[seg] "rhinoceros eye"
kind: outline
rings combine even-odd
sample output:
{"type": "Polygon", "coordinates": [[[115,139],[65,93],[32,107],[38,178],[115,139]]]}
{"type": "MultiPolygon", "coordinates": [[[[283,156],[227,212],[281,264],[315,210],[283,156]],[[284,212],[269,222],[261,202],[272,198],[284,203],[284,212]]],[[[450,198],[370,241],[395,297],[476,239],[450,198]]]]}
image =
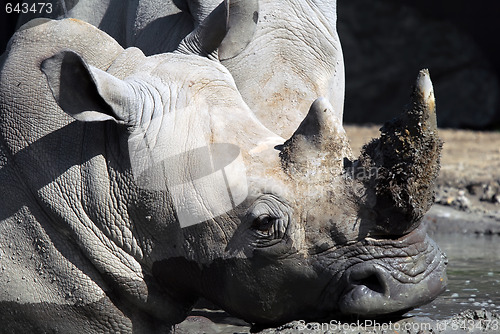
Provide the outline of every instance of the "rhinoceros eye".
{"type": "Polygon", "coordinates": [[[252,224],[252,227],[262,232],[266,232],[270,230],[273,226],[274,220],[274,218],[264,215],[255,219],[252,224]]]}
{"type": "Polygon", "coordinates": [[[255,232],[259,238],[272,239],[281,239],[285,234],[288,225],[290,213],[290,209],[288,205],[284,203],[274,196],[270,195],[264,195],[256,201],[249,211],[249,218],[251,222],[251,227],[255,232]]]}
{"type": "Polygon", "coordinates": [[[271,237],[275,239],[282,239],[286,231],[286,226],[284,218],[279,218],[268,216],[262,216],[257,218],[253,222],[252,226],[255,230],[259,231],[262,235],[267,237],[271,237]]]}

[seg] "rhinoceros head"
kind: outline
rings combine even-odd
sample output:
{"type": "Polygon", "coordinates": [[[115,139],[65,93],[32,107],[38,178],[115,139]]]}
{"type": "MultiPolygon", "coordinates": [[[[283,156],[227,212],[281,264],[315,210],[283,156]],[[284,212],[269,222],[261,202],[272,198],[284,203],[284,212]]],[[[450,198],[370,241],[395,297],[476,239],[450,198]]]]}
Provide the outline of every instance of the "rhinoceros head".
{"type": "MultiPolygon", "coordinates": [[[[375,316],[399,313],[431,301],[443,290],[446,283],[444,256],[419,223],[432,202],[432,186],[438,171],[441,144],[437,135],[432,85],[427,71],[420,72],[407,112],[383,126],[381,137],[365,146],[357,160],[353,157],[338,115],[327,99],[320,98],[311,105],[309,112],[290,139],[284,140],[263,126],[243,101],[228,71],[221,65],[198,56],[212,56],[217,39],[205,38],[197,45],[201,30],[187,38],[180,51],[198,55],[169,54],[146,57],[136,49],[129,49],[105,72],[89,66],[73,52],[62,52],[41,64],[55,98],[64,110],[80,121],[114,120],[117,124],[111,135],[108,160],[120,160],[108,175],[117,193],[109,207],[116,208],[117,222],[107,220],[86,208],[110,240],[119,245],[140,264],[142,273],[133,278],[120,278],[119,286],[146,311],[158,318],[178,319],[169,315],[172,308],[161,303],[163,298],[183,312],[199,297],[204,297],[250,322],[274,324],[294,319],[312,319],[340,315],[375,316]],[[115,233],[115,225],[128,222],[119,229],[126,238],[115,233]],[[129,77],[123,74],[124,69],[132,69],[129,77]]],[[[88,184],[100,184],[101,180],[90,173],[88,184]]],[[[105,258],[98,266],[114,271],[113,263],[107,267],[105,258]]]]}
{"type": "Polygon", "coordinates": [[[228,240],[222,256],[201,271],[207,281],[204,295],[251,322],[273,323],[296,319],[316,319],[340,314],[370,317],[401,313],[430,301],[443,291],[446,284],[445,257],[433,241],[428,238],[420,220],[433,202],[433,183],[438,173],[441,142],[437,135],[434,99],[429,73],[425,70],[420,72],[406,113],[383,126],[381,137],[366,145],[358,159],[353,158],[345,133],[330,104],[326,99],[320,98],[313,103],[307,115],[291,138],[281,144],[255,154],[254,164],[267,173],[251,172],[248,176],[250,188],[248,199],[234,212],[239,225],[228,240]],[[280,168],[269,167],[279,159],[280,168]]]}

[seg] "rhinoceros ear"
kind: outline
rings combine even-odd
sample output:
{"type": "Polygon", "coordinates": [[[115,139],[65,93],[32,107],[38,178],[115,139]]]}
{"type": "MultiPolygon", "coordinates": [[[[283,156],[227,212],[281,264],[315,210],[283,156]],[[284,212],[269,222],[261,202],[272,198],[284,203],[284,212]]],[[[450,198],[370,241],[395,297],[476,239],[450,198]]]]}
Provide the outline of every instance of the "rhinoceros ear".
{"type": "Polygon", "coordinates": [[[335,0],[313,0],[313,1],[323,14],[325,18],[329,21],[330,25],[334,28],[336,27],[337,17],[337,1],[335,0]]]}
{"type": "Polygon", "coordinates": [[[225,0],[210,13],[194,30],[181,41],[176,51],[180,53],[199,55],[213,59],[217,59],[217,50],[221,43],[227,32],[228,26],[229,0],[225,0]]]}
{"type": "Polygon", "coordinates": [[[123,105],[123,97],[130,89],[127,83],[107,73],[89,65],[77,54],[72,51],[63,51],[50,58],[44,60],[41,65],[41,71],[47,76],[48,84],[57,103],[66,113],[78,120],[87,122],[113,120],[118,123],[123,124],[129,124],[131,119],[123,105]]]}
{"type": "Polygon", "coordinates": [[[223,60],[235,57],[243,51],[253,38],[257,26],[259,11],[259,5],[258,0],[231,0],[229,5],[228,30],[219,48],[218,53],[219,59],[223,60]]]}

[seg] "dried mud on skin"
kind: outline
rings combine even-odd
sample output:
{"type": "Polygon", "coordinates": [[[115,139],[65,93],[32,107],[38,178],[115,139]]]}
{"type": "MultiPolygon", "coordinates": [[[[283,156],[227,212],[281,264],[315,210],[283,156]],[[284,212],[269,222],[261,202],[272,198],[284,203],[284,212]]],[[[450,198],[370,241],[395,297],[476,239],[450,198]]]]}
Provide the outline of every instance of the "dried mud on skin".
{"type": "MultiPolygon", "coordinates": [[[[486,183],[493,180],[500,181],[500,132],[485,132],[461,130],[439,129],[439,135],[444,142],[441,160],[441,168],[438,180],[438,185],[460,187],[464,187],[469,184],[478,183],[486,183]]],[[[359,152],[362,146],[371,139],[379,136],[379,126],[374,126],[365,127],[355,126],[346,126],[345,128],[352,147],[353,153],[359,152]]]]}

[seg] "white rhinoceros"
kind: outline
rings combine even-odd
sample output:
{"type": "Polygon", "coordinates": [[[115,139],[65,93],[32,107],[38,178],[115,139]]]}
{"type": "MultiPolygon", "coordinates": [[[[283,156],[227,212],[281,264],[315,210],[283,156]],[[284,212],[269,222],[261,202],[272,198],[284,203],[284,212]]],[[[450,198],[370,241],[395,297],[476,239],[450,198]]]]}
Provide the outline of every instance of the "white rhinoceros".
{"type": "Polygon", "coordinates": [[[297,319],[310,320],[345,315],[369,317],[401,313],[432,300],[446,287],[445,257],[420,224],[422,216],[432,203],[432,185],[438,171],[440,144],[436,131],[432,86],[427,72],[420,73],[408,112],[384,126],[381,138],[367,145],[358,160],[353,159],[338,115],[326,98],[317,99],[294,134],[286,141],[261,124],[243,100],[229,72],[219,63],[198,54],[214,52],[226,31],[224,10],[209,15],[189,41],[191,53],[178,51],[146,57],[138,48],[123,49],[107,34],[79,20],[35,20],[21,28],[11,40],[7,51],[0,60],[0,287],[0,318],[3,332],[151,333],[167,331],[183,319],[200,296],[249,322],[270,325],[297,319]]]}
{"type": "MultiPolygon", "coordinates": [[[[231,73],[243,98],[264,125],[281,136],[290,136],[303,118],[310,104],[319,96],[324,96],[330,101],[338,118],[342,120],[344,97],[344,69],[342,51],[336,28],[336,0],[230,0],[231,11],[228,20],[229,30],[221,45],[219,56],[221,62],[231,73]]],[[[51,0],[52,8],[51,17],[70,17],[89,22],[112,36],[124,47],[137,46],[147,55],[173,51],[178,48],[184,38],[206,18],[223,1],[219,0],[64,0],[51,0]]],[[[21,23],[34,16],[49,15],[45,12],[21,16],[21,23]]],[[[35,5],[38,1],[31,0],[35,5]]]]}

